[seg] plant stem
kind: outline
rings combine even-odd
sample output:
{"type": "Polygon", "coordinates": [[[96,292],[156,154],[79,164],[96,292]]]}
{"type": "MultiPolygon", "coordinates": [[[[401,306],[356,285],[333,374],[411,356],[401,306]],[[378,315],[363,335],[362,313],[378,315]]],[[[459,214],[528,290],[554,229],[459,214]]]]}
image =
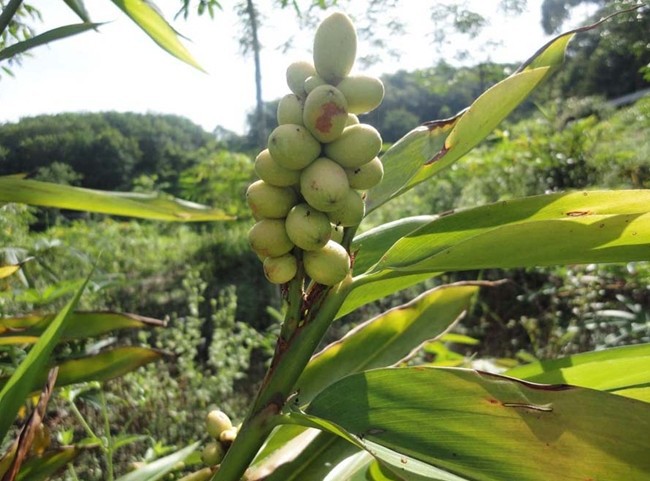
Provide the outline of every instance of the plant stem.
{"type": "MultiPolygon", "coordinates": [[[[70,400],[69,402],[72,410],[75,415],[79,421],[88,436],[95,440],[101,441],[100,439],[92,430],[92,429],[83,416],[75,404],[74,400],[70,400]]],[[[102,444],[100,441],[100,445],[102,444]]]]}
{"type": "MultiPolygon", "coordinates": [[[[293,391],[295,384],[337,313],[351,286],[352,280],[349,276],[340,283],[324,293],[312,306],[287,340],[280,338],[270,367],[254,402],[234,442],[231,446],[212,481],[239,481],[274,427],[286,400],[293,391]]],[[[287,316],[291,314],[289,308],[287,316]]]]}
{"type": "Polygon", "coordinates": [[[0,14],[0,34],[5,31],[21,4],[23,0],[11,0],[4,8],[0,14]]]}
{"type": "Polygon", "coordinates": [[[104,436],[106,440],[105,451],[108,474],[107,481],[114,481],[113,451],[113,443],[112,438],[110,432],[110,424],[107,407],[105,395],[102,389],[100,389],[101,407],[102,414],[104,421],[104,436]]]}

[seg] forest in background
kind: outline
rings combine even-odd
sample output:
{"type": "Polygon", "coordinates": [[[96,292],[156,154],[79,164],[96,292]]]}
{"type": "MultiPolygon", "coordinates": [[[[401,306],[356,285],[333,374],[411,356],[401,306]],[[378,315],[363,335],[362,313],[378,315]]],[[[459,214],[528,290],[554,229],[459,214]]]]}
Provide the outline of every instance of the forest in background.
{"type": "MultiPolygon", "coordinates": [[[[259,125],[252,112],[247,135],[241,136],[219,129],[207,133],[187,119],[168,115],[105,112],[39,116],[0,126],[0,174],[27,173],[31,178],[107,190],[157,192],[224,208],[239,219],[225,224],[175,225],[8,205],[0,207],[0,250],[8,262],[34,255],[18,279],[10,279],[11,290],[0,290],[0,315],[36,310],[54,312],[94,264],[98,264],[88,293],[82,300],[83,308],[125,311],[167,320],[169,328],[107,338],[102,345],[149,345],[165,350],[166,359],[111,383],[114,422],[127,419],[132,429],[149,434],[155,455],[196,432],[214,399],[236,419],[240,416],[270,356],[277,327],[278,291],[267,283],[245,237],[252,221],[243,194],[253,177],[253,158],[259,147],[259,125]],[[179,407],[168,412],[174,422],[151,415],[165,406],[179,407]]],[[[481,146],[431,184],[421,186],[367,219],[366,227],[422,212],[442,212],[524,195],[590,187],[649,188],[650,178],[649,154],[650,100],[646,97],[623,107],[610,102],[616,98],[647,88],[649,56],[646,35],[650,28],[647,15],[634,27],[622,16],[608,25],[608,36],[599,31],[582,34],[573,44],[568,65],[481,146]]],[[[483,290],[457,331],[456,342],[431,343],[419,354],[428,361],[449,365],[469,365],[473,358],[489,359],[495,366],[536,358],[547,358],[593,348],[649,341],[650,269],[646,262],[627,265],[578,266],[461,273],[440,277],[371,306],[333,326],[339,333],[383,310],[411,298],[429,286],[462,279],[510,279],[506,284],[483,290]]],[[[479,94],[517,66],[489,64],[458,68],[441,62],[430,69],[383,76],[387,94],[382,107],[362,120],[375,126],[389,144],[423,121],[448,117],[471,103],[479,94]]],[[[79,431],[70,420],[61,416],[48,427],[54,432],[79,431]]],[[[268,129],[273,127],[277,101],[264,103],[268,129]]],[[[70,342],[66,349],[87,353],[100,345],[70,342]]],[[[84,413],[97,421],[90,394],[84,413]]],[[[134,460],[125,452],[123,464],[134,460]]]]}

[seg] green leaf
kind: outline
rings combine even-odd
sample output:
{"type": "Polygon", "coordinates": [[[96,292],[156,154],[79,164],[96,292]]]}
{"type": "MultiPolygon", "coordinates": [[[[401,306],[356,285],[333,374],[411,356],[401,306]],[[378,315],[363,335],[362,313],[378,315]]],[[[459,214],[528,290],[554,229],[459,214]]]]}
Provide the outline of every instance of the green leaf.
{"type": "Polygon", "coordinates": [[[650,240],[650,191],[644,190],[599,191],[552,194],[496,203],[442,217],[402,238],[389,249],[375,268],[378,272],[383,269],[410,274],[428,272],[452,271],[485,268],[501,268],[599,262],[623,262],[648,259],[650,240]]]}
{"type": "Polygon", "coordinates": [[[180,41],[176,32],[161,15],[157,9],[153,6],[152,2],[143,0],[110,0],[117,6],[128,16],[155,42],[168,53],[201,71],[204,71],[180,41]]]}
{"type": "Polygon", "coordinates": [[[174,453],[159,459],[125,475],[118,478],[116,481],[155,481],[161,479],[167,474],[174,470],[177,463],[182,462],[191,454],[196,450],[200,443],[197,442],[174,453]]]}
{"type": "MultiPolygon", "coordinates": [[[[72,313],[60,340],[83,339],[101,335],[119,329],[137,329],[147,327],[155,327],[164,326],[164,322],[159,320],[127,313],[107,312],[78,312],[72,313]]],[[[0,345],[24,342],[16,340],[21,337],[31,336],[37,339],[53,320],[55,316],[51,315],[43,315],[31,314],[27,316],[0,318],[0,345]]]]}
{"type": "Polygon", "coordinates": [[[87,22],[91,22],[90,17],[88,13],[83,0],[63,0],[68,6],[82,21],[87,22]]]}
{"type": "Polygon", "coordinates": [[[99,27],[102,23],[86,23],[74,24],[56,28],[39,35],[35,36],[23,41],[18,42],[0,51],[0,61],[8,59],[14,56],[36,47],[58,40],[73,36],[87,31],[99,27]]]}
{"type": "Polygon", "coordinates": [[[382,158],[386,174],[383,181],[368,192],[367,211],[370,212],[400,194],[429,179],[443,169],[454,163],[477,145],[491,132],[546,79],[562,65],[567,44],[576,33],[587,31],[597,27],[602,21],[595,24],[573,30],[559,35],[542,47],[516,71],[512,75],[490,88],[481,95],[466,109],[453,118],[441,121],[427,123],[423,126],[412,131],[395,144],[395,150],[389,149],[382,158]],[[443,141],[440,137],[449,133],[443,141]]]}
{"type": "MultiPolygon", "coordinates": [[[[163,356],[160,351],[141,347],[127,346],[103,352],[96,355],[63,361],[58,364],[59,371],[56,383],[56,387],[92,381],[104,381],[121,376],[138,368],[143,365],[156,360],[163,356]]],[[[35,374],[28,393],[36,391],[44,384],[47,374],[45,369],[35,374]]],[[[0,387],[4,387],[7,379],[0,379],[0,387]]]]}
{"type": "MultiPolygon", "coordinates": [[[[650,474],[650,459],[647,455],[650,420],[650,405],[624,397],[578,387],[538,385],[501,376],[468,370],[417,367],[397,369],[381,369],[348,376],[325,390],[311,404],[307,413],[334,424],[333,430],[372,449],[372,443],[474,481],[547,481],[551,479],[574,480],[610,480],[645,481],[650,474]]],[[[402,469],[410,469],[406,458],[402,469]]],[[[380,459],[384,455],[375,451],[380,459]]]]}
{"type": "Polygon", "coordinates": [[[402,189],[408,182],[422,167],[428,161],[442,148],[446,137],[463,113],[462,112],[456,116],[449,119],[427,123],[410,131],[401,139],[395,143],[382,155],[381,159],[384,169],[384,176],[382,182],[368,192],[366,203],[366,209],[368,213],[400,193],[402,189]]]}
{"type": "Polygon", "coordinates": [[[15,273],[20,269],[21,265],[19,264],[17,265],[6,265],[0,266],[0,279],[8,277],[15,273]]]}
{"type": "Polygon", "coordinates": [[[393,365],[410,356],[422,344],[443,334],[463,315],[478,290],[478,286],[463,284],[443,286],[429,290],[408,303],[394,308],[365,323],[358,326],[341,339],[326,347],[311,359],[296,384],[301,405],[309,403],[317,393],[339,379],[349,374],[365,370],[393,365]]]}
{"type": "Polygon", "coordinates": [[[207,221],[230,220],[233,219],[220,210],[178,199],[165,197],[157,194],[124,193],[108,192],[37,181],[28,179],[20,179],[15,176],[1,176],[0,181],[0,202],[8,202],[23,203],[32,205],[93,212],[139,218],[169,221],[207,221]]]}
{"type": "MultiPolygon", "coordinates": [[[[254,466],[247,471],[246,480],[251,481],[301,481],[305,480],[314,481],[323,480],[331,471],[334,466],[356,452],[358,448],[338,437],[325,432],[310,429],[303,432],[289,441],[283,446],[276,450],[261,463],[254,466]]],[[[295,426],[284,426],[280,429],[295,429],[295,426]]]]}
{"type": "Polygon", "coordinates": [[[335,317],[339,318],[364,305],[384,297],[417,284],[442,273],[424,273],[406,274],[402,272],[384,271],[379,273],[365,274],[354,279],[349,293],[335,317]]]}
{"type": "Polygon", "coordinates": [[[532,382],[548,384],[568,384],[595,389],[610,391],[623,395],[636,393],[631,388],[650,385],[650,344],[631,345],[569,356],[555,360],[541,361],[508,370],[505,374],[509,376],[532,382]]]}
{"type": "Polygon", "coordinates": [[[354,238],[351,247],[351,252],[355,253],[354,264],[354,274],[357,275],[365,272],[371,268],[394,243],[402,237],[412,232],[418,228],[428,224],[438,217],[433,215],[423,215],[421,216],[408,217],[399,220],[383,224],[364,233],[354,238]]]}
{"type": "Polygon", "coordinates": [[[5,382],[0,391],[0,433],[0,444],[2,443],[20,408],[29,394],[44,385],[47,374],[48,363],[51,354],[66,326],[70,313],[76,306],[87,283],[89,278],[87,278],[77,291],[72,300],[63,308],[20,364],[9,379],[5,382]]]}
{"type": "Polygon", "coordinates": [[[52,452],[45,452],[42,456],[29,458],[23,465],[17,477],[17,481],[46,481],[63,469],[77,457],[77,456],[86,449],[76,446],[64,446],[52,452]]]}

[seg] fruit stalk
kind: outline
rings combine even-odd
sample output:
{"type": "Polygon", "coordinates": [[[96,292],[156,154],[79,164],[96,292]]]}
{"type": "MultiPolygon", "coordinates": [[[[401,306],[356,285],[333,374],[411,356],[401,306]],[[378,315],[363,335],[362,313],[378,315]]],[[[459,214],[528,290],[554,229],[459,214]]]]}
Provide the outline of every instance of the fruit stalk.
{"type": "Polygon", "coordinates": [[[279,339],[274,357],[253,405],[215,475],[212,481],[239,481],[279,419],[279,415],[288,397],[292,394],[295,384],[340,308],[352,285],[352,279],[349,274],[342,282],[324,292],[308,311],[302,321],[295,329],[288,340],[279,339]]]}

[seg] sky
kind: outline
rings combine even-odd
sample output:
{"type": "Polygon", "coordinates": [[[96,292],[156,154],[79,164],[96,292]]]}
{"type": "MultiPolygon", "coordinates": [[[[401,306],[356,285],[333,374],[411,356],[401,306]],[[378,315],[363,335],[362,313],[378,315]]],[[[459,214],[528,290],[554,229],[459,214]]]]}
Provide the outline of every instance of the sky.
{"type": "MultiPolygon", "coordinates": [[[[191,15],[187,20],[174,18],[180,0],[158,0],[156,4],[174,28],[189,39],[185,44],[194,57],[208,73],[203,73],[179,61],[162,50],[108,0],[86,0],[85,4],[94,22],[108,22],[96,33],[91,31],[32,50],[32,55],[14,69],[15,78],[4,75],[0,79],[0,122],[14,122],[23,117],[47,113],[83,111],[90,112],[110,110],[177,114],[188,118],[210,132],[218,125],[240,134],[246,133],[246,114],[253,110],[255,101],[254,68],[252,57],[245,57],[240,53],[238,40],[240,33],[236,15],[224,2],[225,10],[216,12],[215,17],[191,15]]],[[[493,21],[470,47],[477,61],[489,59],[499,62],[522,62],[550,39],[541,29],[539,17],[541,0],[528,0],[528,11],[517,17],[501,18],[494,15],[497,2],[490,0],[467,0],[467,4],[493,21]],[[501,39],[502,46],[487,47],[489,39],[501,39]]],[[[273,0],[259,0],[260,8],[266,11],[260,35],[264,48],[262,52],[263,100],[272,100],[289,93],[285,80],[285,71],[288,64],[296,60],[311,59],[313,32],[299,31],[294,9],[270,9],[273,0]],[[280,48],[287,36],[295,36],[292,49],[285,52],[280,48]]],[[[434,0],[402,0],[399,15],[406,25],[407,34],[391,38],[390,44],[400,53],[398,58],[389,57],[362,72],[373,75],[431,67],[442,57],[454,64],[454,50],[465,39],[455,39],[455,45],[441,48],[431,43],[432,23],[427,10],[434,0]]],[[[31,0],[32,4],[42,12],[44,22],[36,25],[37,32],[80,21],[61,1],[31,0]]],[[[364,1],[352,1],[350,15],[362,15],[364,1]]],[[[359,41],[359,56],[369,52],[369,42],[359,41]]]]}

